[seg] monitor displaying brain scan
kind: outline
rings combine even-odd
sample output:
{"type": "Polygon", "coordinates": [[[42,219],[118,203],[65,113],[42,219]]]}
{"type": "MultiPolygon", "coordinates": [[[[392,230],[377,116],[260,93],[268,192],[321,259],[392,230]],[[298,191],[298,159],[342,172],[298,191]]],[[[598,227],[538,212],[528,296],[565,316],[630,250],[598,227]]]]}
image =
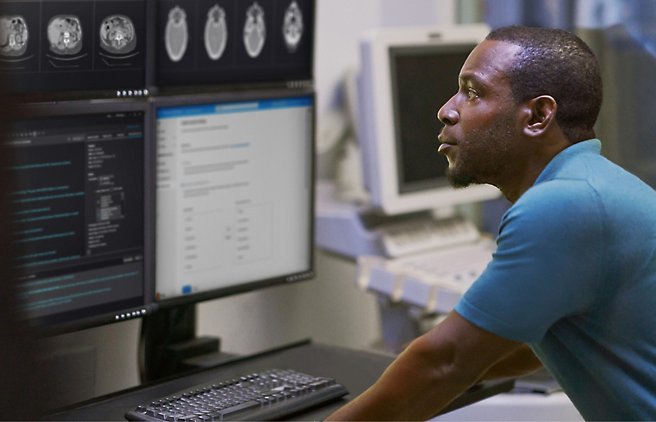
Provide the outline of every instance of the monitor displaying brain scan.
{"type": "Polygon", "coordinates": [[[273,83],[308,80],[312,80],[313,31],[315,0],[157,0],[157,13],[156,62],[153,85],[160,88],[181,87],[192,85],[233,85],[257,83],[273,83]]]}
{"type": "Polygon", "coordinates": [[[146,0],[120,0],[114,1],[92,0],[3,0],[0,4],[0,69],[8,81],[7,85],[11,93],[44,96],[82,96],[84,91],[92,92],[105,91],[112,94],[127,92],[136,94],[146,87],[146,0]]]}

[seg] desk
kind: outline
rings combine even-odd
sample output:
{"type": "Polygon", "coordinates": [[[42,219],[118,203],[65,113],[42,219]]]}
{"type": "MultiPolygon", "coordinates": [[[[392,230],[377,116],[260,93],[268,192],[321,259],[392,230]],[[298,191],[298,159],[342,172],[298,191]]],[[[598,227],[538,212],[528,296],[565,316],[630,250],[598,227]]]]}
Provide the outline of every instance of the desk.
{"type": "MultiPolygon", "coordinates": [[[[140,404],[148,402],[155,398],[163,397],[199,384],[211,382],[217,379],[227,379],[253,372],[272,368],[293,369],[315,375],[332,377],[345,386],[351,392],[345,398],[319,408],[297,415],[296,420],[321,420],[370,386],[393,360],[393,356],[324,345],[304,341],[276,350],[245,358],[236,358],[232,361],[160,382],[138,387],[96,399],[67,410],[48,416],[50,420],[84,420],[88,421],[107,420],[124,421],[124,413],[140,404]]],[[[479,388],[469,392],[452,404],[455,407],[468,405],[512,388],[512,380],[492,383],[486,383],[479,388]]]]}
{"type": "Polygon", "coordinates": [[[564,392],[556,392],[548,395],[536,394],[499,394],[471,405],[437,417],[432,420],[437,421],[447,421],[451,422],[462,421],[472,422],[479,421],[491,422],[496,421],[502,422],[521,421],[555,421],[572,422],[584,420],[564,392]]]}

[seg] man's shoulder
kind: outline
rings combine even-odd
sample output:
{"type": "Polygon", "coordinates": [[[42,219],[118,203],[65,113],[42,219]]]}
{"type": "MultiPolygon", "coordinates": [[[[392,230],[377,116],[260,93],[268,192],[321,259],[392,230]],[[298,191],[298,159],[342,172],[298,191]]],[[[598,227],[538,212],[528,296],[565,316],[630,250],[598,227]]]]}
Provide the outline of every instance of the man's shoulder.
{"type": "Polygon", "coordinates": [[[632,210],[639,208],[656,206],[656,191],[637,176],[618,165],[599,155],[587,154],[583,159],[566,163],[557,171],[552,173],[550,177],[537,183],[520,198],[533,206],[570,207],[574,211],[579,210],[584,211],[598,209],[603,209],[612,214],[616,212],[622,213],[627,210],[632,210]]]}
{"type": "Polygon", "coordinates": [[[549,237],[549,233],[556,236],[565,231],[575,231],[582,230],[584,226],[598,235],[602,225],[603,213],[603,206],[594,188],[584,180],[578,179],[553,179],[532,187],[509,209],[502,221],[502,230],[517,233],[523,233],[527,236],[536,236],[549,237]]]}
{"type": "Polygon", "coordinates": [[[598,207],[599,195],[598,189],[587,179],[578,177],[571,177],[565,176],[542,182],[530,188],[517,202],[518,208],[524,210],[553,212],[561,210],[573,212],[577,210],[583,210],[598,207]]]}

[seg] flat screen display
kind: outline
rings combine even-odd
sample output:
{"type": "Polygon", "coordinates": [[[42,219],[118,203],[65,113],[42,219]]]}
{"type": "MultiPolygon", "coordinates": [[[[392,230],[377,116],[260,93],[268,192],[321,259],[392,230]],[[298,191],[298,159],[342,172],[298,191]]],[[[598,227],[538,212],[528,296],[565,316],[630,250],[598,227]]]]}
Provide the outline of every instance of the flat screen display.
{"type": "Polygon", "coordinates": [[[314,20],[314,0],[190,0],[186,1],[166,0],[157,0],[157,21],[155,87],[174,87],[217,84],[224,85],[233,85],[312,80],[314,20]]]}
{"type": "Polygon", "coordinates": [[[281,94],[270,96],[260,94],[238,99],[192,96],[173,98],[158,98],[156,102],[157,154],[157,264],[156,300],[163,305],[168,302],[193,301],[221,296],[271,284],[291,282],[312,278],[313,220],[314,95],[310,94],[281,94]]]}
{"type": "Polygon", "coordinates": [[[13,93],[64,98],[73,97],[83,91],[117,91],[143,92],[146,81],[146,14],[147,0],[3,0],[0,4],[0,68],[7,83],[8,90],[13,93]]]}
{"type": "Polygon", "coordinates": [[[67,115],[30,116],[14,121],[5,146],[11,149],[12,162],[3,175],[12,179],[13,189],[9,196],[12,209],[12,239],[16,252],[16,267],[20,275],[19,296],[24,314],[39,327],[72,326],[79,327],[146,315],[149,296],[148,287],[151,259],[149,241],[151,219],[148,215],[150,196],[147,181],[147,107],[134,105],[93,112],[94,106],[80,105],[88,111],[67,115]]]}

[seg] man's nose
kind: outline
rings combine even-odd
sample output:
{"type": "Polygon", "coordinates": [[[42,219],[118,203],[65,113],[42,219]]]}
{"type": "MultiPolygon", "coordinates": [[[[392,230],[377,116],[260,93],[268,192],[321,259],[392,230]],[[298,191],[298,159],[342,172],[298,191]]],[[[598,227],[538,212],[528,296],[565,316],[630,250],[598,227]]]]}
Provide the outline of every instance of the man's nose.
{"type": "Polygon", "coordinates": [[[443,124],[448,125],[454,125],[458,121],[459,115],[457,111],[453,105],[453,97],[438,110],[437,117],[443,124]]]}

